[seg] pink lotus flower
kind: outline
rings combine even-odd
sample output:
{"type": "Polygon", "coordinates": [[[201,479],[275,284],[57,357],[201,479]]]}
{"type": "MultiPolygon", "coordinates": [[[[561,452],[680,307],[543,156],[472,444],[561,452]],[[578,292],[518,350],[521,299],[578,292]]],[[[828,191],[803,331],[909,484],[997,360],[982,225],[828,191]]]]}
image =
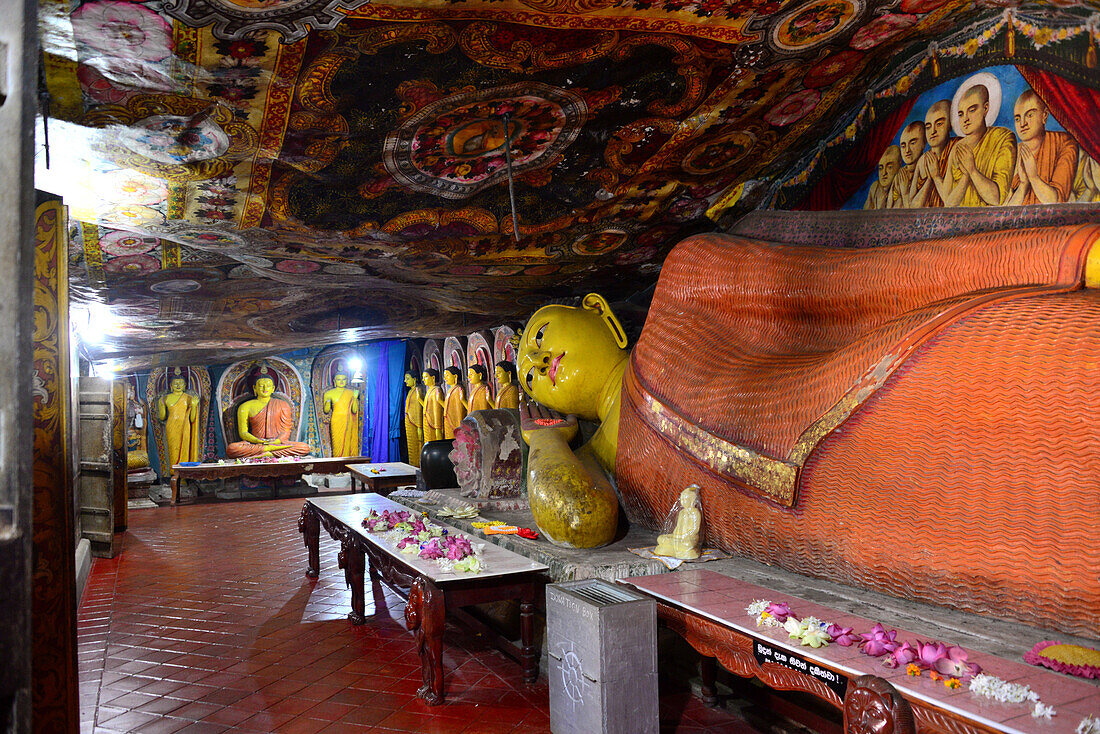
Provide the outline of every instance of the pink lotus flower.
{"type": "Polygon", "coordinates": [[[828,635],[832,638],[834,644],[847,647],[856,643],[859,637],[853,634],[853,628],[849,627],[841,627],[836,624],[831,624],[826,631],[828,635]]]}
{"type": "Polygon", "coordinates": [[[784,623],[790,615],[791,611],[788,604],[783,602],[777,603],[772,602],[768,607],[766,611],[780,623],[784,623]]]}
{"type": "Polygon", "coordinates": [[[940,642],[918,642],[918,654],[916,662],[923,668],[934,669],[938,661],[946,657],[947,653],[946,646],[940,642]]]}
{"type": "Polygon", "coordinates": [[[935,670],[945,676],[960,678],[975,675],[981,672],[981,667],[976,664],[967,662],[968,653],[961,647],[955,646],[947,649],[945,656],[936,660],[934,664],[935,670]]]}
{"type": "Polygon", "coordinates": [[[886,631],[880,623],[876,623],[870,632],[859,635],[862,638],[861,647],[862,652],[870,656],[877,657],[894,651],[898,646],[895,641],[897,630],[886,631]]]}
{"type": "Polygon", "coordinates": [[[884,663],[887,667],[894,668],[901,666],[905,666],[913,662],[917,659],[917,650],[907,642],[902,642],[890,655],[890,656],[884,663]]]}

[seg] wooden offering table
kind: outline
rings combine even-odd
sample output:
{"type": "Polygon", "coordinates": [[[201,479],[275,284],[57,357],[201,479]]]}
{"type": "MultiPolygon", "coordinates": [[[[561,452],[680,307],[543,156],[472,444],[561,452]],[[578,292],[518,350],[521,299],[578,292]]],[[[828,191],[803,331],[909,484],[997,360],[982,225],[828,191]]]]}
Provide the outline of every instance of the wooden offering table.
{"type": "Polygon", "coordinates": [[[271,480],[272,498],[275,498],[275,487],[277,479],[284,477],[295,477],[300,479],[304,474],[316,473],[321,474],[336,474],[348,471],[349,465],[365,465],[361,462],[369,461],[369,457],[353,456],[347,457],[284,459],[273,461],[245,461],[227,460],[223,463],[214,462],[194,464],[176,464],[171,467],[171,504],[178,504],[180,481],[184,479],[199,479],[204,480],[246,477],[255,479],[262,478],[271,480]]]}
{"type": "MultiPolygon", "coordinates": [[[[403,554],[377,534],[368,532],[361,524],[370,511],[408,511],[405,507],[376,494],[334,496],[307,499],[298,521],[308,552],[307,577],[316,578],[319,572],[319,539],[321,526],[341,545],[340,564],[352,593],[350,620],[354,624],[365,623],[364,570],[369,556],[371,582],[384,581],[408,601],[404,615],[408,626],[415,633],[422,669],[422,685],[417,694],[432,706],[444,702],[444,685],[442,661],[442,640],[446,616],[450,614],[482,627],[481,623],[461,608],[473,605],[513,599],[520,600],[520,647],[498,635],[490,635],[503,652],[522,664],[525,682],[532,683],[537,679],[539,650],[534,643],[534,603],[546,582],[544,574],[548,567],[474,537],[470,539],[483,566],[479,573],[444,572],[436,561],[421,559],[415,554],[403,554]]],[[[454,528],[444,525],[449,534],[459,533],[454,528]]]]}
{"type": "Polygon", "coordinates": [[[352,492],[356,491],[357,480],[366,492],[386,495],[395,488],[416,483],[416,467],[406,463],[398,462],[386,462],[382,463],[373,463],[351,464],[347,467],[351,475],[352,485],[352,492]]]}

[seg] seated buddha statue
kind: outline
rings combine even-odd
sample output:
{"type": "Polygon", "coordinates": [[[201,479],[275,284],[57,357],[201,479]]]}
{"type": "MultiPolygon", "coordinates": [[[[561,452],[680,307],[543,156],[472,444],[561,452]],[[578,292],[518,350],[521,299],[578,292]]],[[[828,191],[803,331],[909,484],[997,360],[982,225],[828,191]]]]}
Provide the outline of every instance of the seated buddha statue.
{"type": "Polygon", "coordinates": [[[427,368],[421,375],[426,389],[423,401],[423,433],[425,443],[444,439],[444,397],[442,388],[438,385],[439,371],[433,368],[427,368]]]}
{"type": "Polygon", "coordinates": [[[324,413],[328,418],[333,457],[354,456],[359,455],[359,391],[347,388],[348,378],[346,374],[336,374],[333,379],[334,386],[323,394],[322,407],[324,413]]]}
{"type": "Polygon", "coordinates": [[[469,400],[464,402],[467,412],[471,412],[493,408],[489,388],[485,381],[487,374],[485,367],[479,364],[474,364],[468,370],[468,377],[470,388],[469,400]]]}
{"type": "Polygon", "coordinates": [[[629,356],[625,332],[604,298],[594,293],[585,296],[580,307],[557,305],[543,307],[532,315],[520,337],[517,353],[520,381],[524,391],[541,405],[525,401],[520,410],[522,434],[529,446],[527,485],[529,501],[536,523],[550,542],[567,547],[593,548],[613,541],[618,519],[618,498],[607,476],[615,469],[622,380],[629,356]],[[569,444],[578,431],[577,418],[601,422],[589,441],[574,453],[569,444]],[[551,414],[551,410],[566,415],[565,419],[551,414]]]}
{"type": "Polygon", "coordinates": [[[275,388],[274,381],[263,368],[253,387],[254,399],[242,403],[237,410],[237,424],[240,441],[227,444],[226,451],[228,458],[304,456],[310,452],[308,444],[290,440],[291,433],[294,429],[293,410],[288,402],[273,396],[275,388]]]}
{"type": "Polygon", "coordinates": [[[498,409],[517,409],[519,405],[519,389],[516,383],[516,369],[513,362],[506,360],[500,360],[495,367],[495,374],[499,388],[495,406],[498,409]]]}
{"type": "Polygon", "coordinates": [[[169,468],[182,462],[192,462],[198,460],[199,437],[198,420],[200,406],[198,397],[186,391],[186,382],[181,369],[177,367],[173,370],[169,385],[169,392],[159,397],[156,403],[157,418],[164,423],[165,441],[167,445],[167,464],[169,468]]]}
{"type": "Polygon", "coordinates": [[[702,514],[699,504],[699,486],[691,485],[681,492],[677,508],[672,509],[675,514],[675,524],[669,533],[659,535],[653,553],[657,555],[687,560],[697,559],[700,555],[701,544],[702,514]]]}
{"type": "Polygon", "coordinates": [[[444,381],[449,387],[446,397],[444,408],[444,439],[454,439],[455,431],[467,413],[465,405],[465,394],[463,386],[459,384],[460,372],[458,368],[452,365],[444,369],[444,381]]]}

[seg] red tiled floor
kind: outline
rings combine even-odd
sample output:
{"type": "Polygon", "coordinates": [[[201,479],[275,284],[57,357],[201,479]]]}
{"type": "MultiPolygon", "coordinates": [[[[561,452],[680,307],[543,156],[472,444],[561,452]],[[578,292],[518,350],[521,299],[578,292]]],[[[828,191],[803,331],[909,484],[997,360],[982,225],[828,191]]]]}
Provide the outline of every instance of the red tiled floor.
{"type": "MultiPolygon", "coordinates": [[[[403,601],[390,590],[367,590],[368,623],[356,628],[345,619],[351,599],[336,561],[338,545],[322,534],[320,579],[305,578],[306,552],[296,526],[302,499],[197,505],[132,512],[120,557],[95,560],[81,606],[78,624],[82,733],[219,734],[223,732],[273,732],[299,734],[355,732],[540,733],[549,731],[548,688],[544,678],[533,686],[523,685],[517,665],[458,628],[448,628],[445,643],[448,705],[430,708],[415,696],[421,677],[412,636],[403,626],[403,601]]],[[[662,731],[751,731],[741,720],[707,710],[697,700],[678,692],[671,719],[662,704],[662,731]]]]}

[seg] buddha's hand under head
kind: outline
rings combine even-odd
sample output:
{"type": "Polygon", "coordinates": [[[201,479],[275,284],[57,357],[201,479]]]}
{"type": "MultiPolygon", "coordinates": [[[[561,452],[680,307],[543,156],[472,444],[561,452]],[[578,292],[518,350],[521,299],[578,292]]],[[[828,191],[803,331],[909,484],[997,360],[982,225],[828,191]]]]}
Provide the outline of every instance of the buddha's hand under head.
{"type": "Polygon", "coordinates": [[[564,416],[534,401],[523,399],[519,405],[521,433],[528,444],[532,444],[532,438],[553,436],[560,437],[561,441],[567,443],[574,438],[578,430],[577,418],[573,415],[564,416]]]}

